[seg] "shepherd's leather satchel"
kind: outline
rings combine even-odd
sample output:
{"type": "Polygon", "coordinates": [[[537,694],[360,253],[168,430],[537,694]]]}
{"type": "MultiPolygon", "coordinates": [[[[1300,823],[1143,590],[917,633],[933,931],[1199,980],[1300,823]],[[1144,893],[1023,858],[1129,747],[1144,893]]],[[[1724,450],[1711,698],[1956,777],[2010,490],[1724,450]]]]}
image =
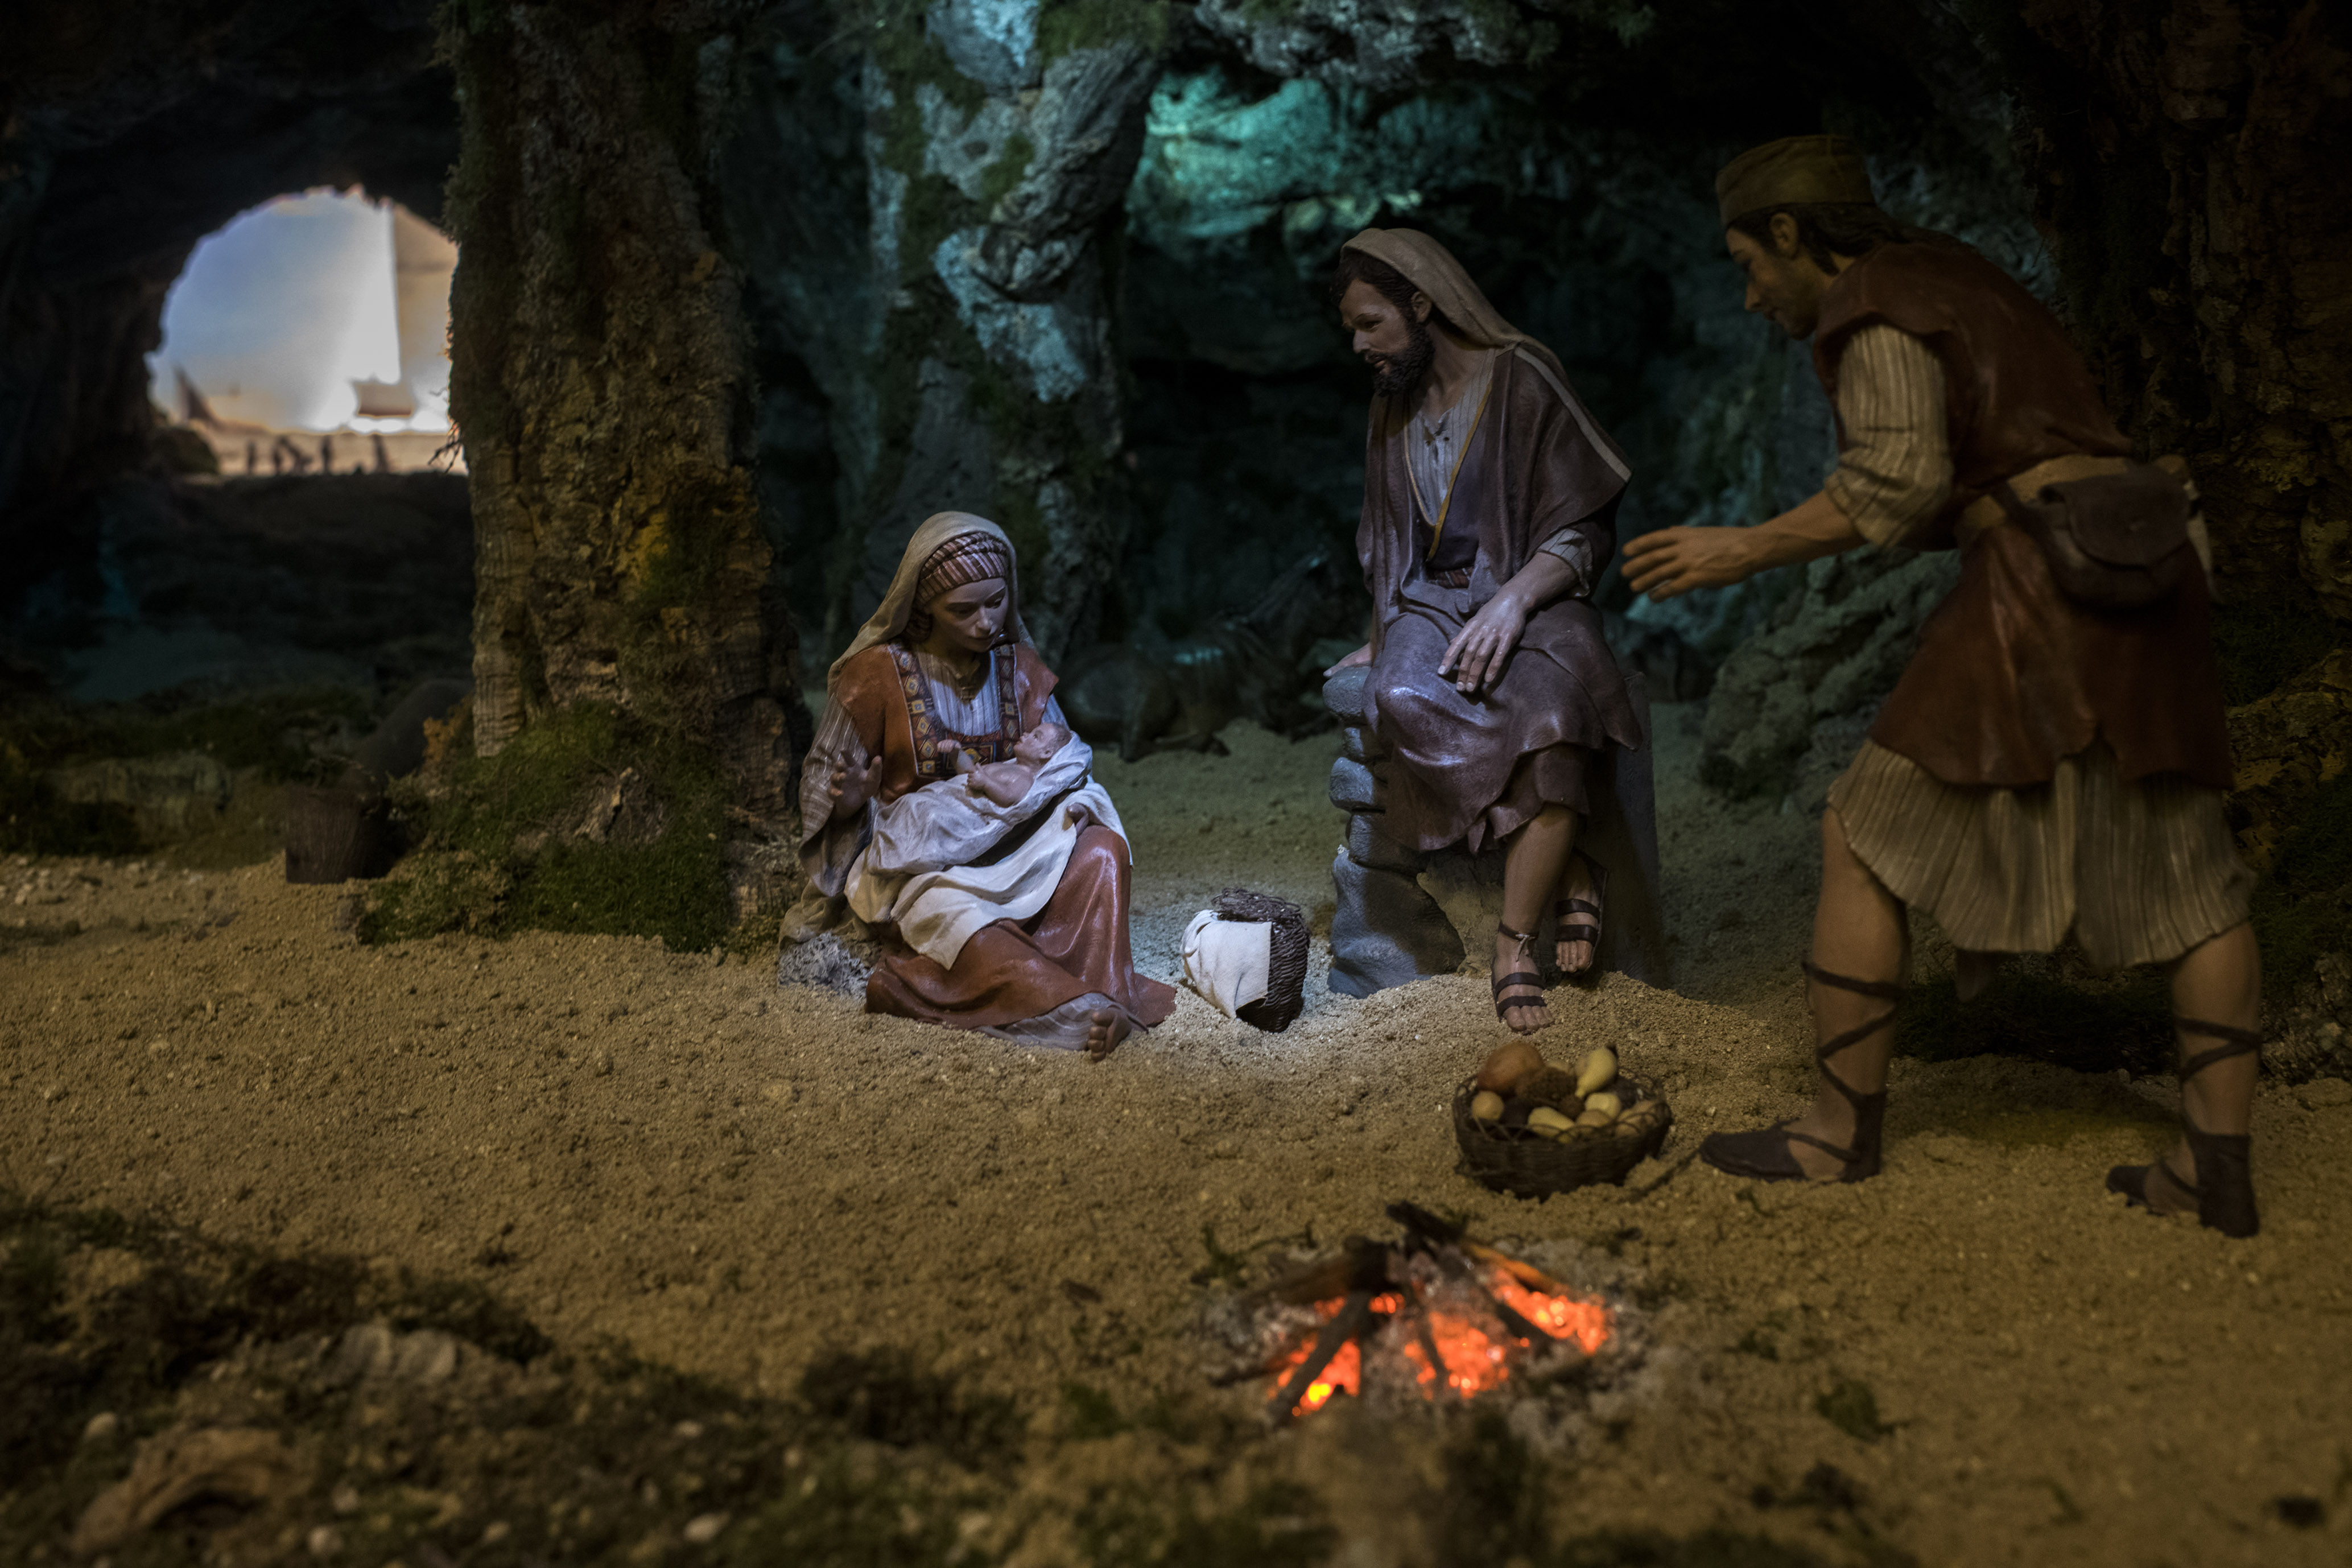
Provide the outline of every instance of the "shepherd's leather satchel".
{"type": "Polygon", "coordinates": [[[2189,536],[2193,500],[2180,479],[2153,465],[2134,462],[2124,472],[2043,485],[2031,500],[2021,499],[2005,479],[1993,491],[2011,518],[2039,542],[2061,592],[2094,609],[2122,610],[2142,607],[2168,596],[2198,556],[2189,536]]]}

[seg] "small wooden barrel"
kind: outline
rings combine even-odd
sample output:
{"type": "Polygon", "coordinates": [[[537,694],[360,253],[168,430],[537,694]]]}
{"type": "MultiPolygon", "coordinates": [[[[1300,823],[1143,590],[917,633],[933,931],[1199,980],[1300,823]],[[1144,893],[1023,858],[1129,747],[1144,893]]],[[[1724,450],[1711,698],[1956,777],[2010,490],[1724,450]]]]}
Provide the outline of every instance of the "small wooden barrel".
{"type": "Polygon", "coordinates": [[[389,833],[386,810],[382,800],[347,788],[297,786],[288,787],[285,805],[286,879],[290,883],[328,884],[382,875],[388,867],[389,833]]]}

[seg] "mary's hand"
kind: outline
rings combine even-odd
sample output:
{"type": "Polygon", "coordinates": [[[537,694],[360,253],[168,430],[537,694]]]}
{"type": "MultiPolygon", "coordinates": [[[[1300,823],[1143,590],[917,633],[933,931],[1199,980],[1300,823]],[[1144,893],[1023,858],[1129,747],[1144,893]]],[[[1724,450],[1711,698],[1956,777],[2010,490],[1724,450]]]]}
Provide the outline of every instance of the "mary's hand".
{"type": "Polygon", "coordinates": [[[847,765],[835,768],[827,789],[833,803],[832,816],[836,821],[856,816],[873,797],[878,786],[881,760],[877,753],[862,768],[847,765]]]}
{"type": "Polygon", "coordinates": [[[1451,674],[1457,690],[1466,695],[1476,695],[1500,678],[1508,657],[1523,637],[1528,616],[1517,595],[1507,590],[1496,595],[1478,611],[1449,644],[1437,669],[1441,676],[1451,674]]]}

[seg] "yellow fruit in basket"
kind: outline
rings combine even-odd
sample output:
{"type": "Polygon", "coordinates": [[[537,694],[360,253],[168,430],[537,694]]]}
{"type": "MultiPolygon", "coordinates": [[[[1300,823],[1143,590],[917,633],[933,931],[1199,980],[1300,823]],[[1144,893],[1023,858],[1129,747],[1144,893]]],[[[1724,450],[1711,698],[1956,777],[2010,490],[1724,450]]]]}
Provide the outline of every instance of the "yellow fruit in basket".
{"type": "Polygon", "coordinates": [[[1521,1080],[1542,1068],[1545,1065],[1539,1051],[1530,1043],[1514,1040],[1496,1048],[1486,1059],[1476,1076],[1477,1087],[1506,1095],[1515,1092],[1521,1080]]]}
{"type": "Polygon", "coordinates": [[[1470,1112],[1474,1119],[1480,1121],[1496,1121],[1504,1114],[1504,1102],[1501,1097],[1492,1091],[1483,1090],[1473,1097],[1470,1106],[1470,1112]]]}
{"type": "Polygon", "coordinates": [[[1547,1137],[1556,1138],[1575,1124],[1570,1118],[1549,1107],[1538,1106],[1529,1113],[1527,1123],[1528,1128],[1547,1137]]]}
{"type": "Polygon", "coordinates": [[[1622,1111],[1622,1100],[1618,1095],[1607,1092],[1600,1092],[1589,1096],[1584,1102],[1584,1114],[1600,1114],[1606,1120],[1615,1120],[1622,1111]]]}
{"type": "Polygon", "coordinates": [[[1615,1053],[1607,1047],[1600,1047],[1588,1054],[1581,1064],[1576,1079],[1575,1090],[1580,1096],[1588,1096],[1604,1089],[1617,1079],[1619,1065],[1615,1053]]]}
{"type": "Polygon", "coordinates": [[[1593,1110],[1587,1110],[1577,1118],[1576,1125],[1582,1127],[1603,1127],[1612,1124],[1616,1118],[1607,1112],[1593,1110]]]}

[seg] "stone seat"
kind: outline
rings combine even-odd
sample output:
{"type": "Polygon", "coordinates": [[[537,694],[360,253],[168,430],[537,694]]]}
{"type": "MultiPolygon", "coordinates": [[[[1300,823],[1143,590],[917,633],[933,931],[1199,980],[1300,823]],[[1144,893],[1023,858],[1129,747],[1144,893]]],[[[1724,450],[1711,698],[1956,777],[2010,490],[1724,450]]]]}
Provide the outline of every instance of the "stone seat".
{"type": "MultiPolygon", "coordinates": [[[[1340,753],[1332,765],[1329,797],[1349,816],[1345,840],[1332,866],[1336,898],[1328,984],[1335,992],[1360,997],[1423,977],[1458,972],[1470,954],[1482,973],[1501,908],[1503,850],[1495,845],[1474,856],[1458,845],[1428,853],[1391,837],[1382,828],[1385,750],[1367,722],[1368,666],[1331,676],[1323,697],[1339,724],[1340,753]]],[[[1613,807],[1598,807],[1579,840],[1610,872],[1598,970],[1617,970],[1657,986],[1667,983],[1668,958],[1660,914],[1652,752],[1649,745],[1608,754],[1600,765],[1614,770],[1613,807]]],[[[1624,678],[1644,735],[1652,732],[1646,679],[1635,670],[1624,678]]],[[[1535,948],[1548,980],[1554,979],[1552,919],[1547,910],[1535,948]]]]}

